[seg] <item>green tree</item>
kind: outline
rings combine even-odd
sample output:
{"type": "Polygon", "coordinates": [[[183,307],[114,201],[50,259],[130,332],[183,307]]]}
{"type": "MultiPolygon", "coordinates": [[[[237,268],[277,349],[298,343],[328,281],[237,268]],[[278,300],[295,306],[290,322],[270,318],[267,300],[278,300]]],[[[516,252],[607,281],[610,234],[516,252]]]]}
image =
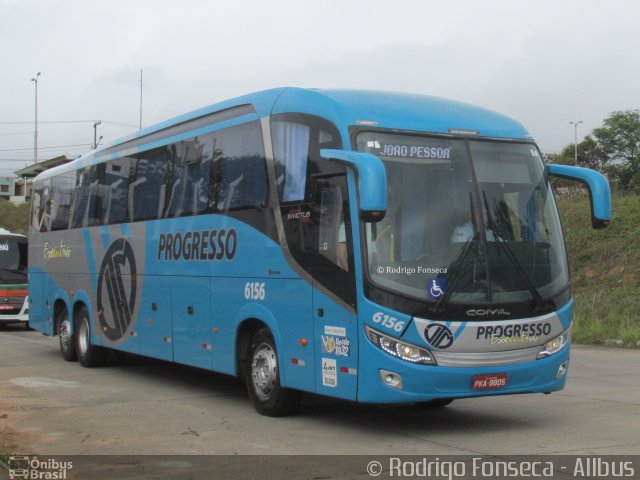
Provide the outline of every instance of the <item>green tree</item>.
{"type": "Polygon", "coordinates": [[[557,156],[554,163],[558,164],[567,165],[574,165],[575,162],[574,157],[575,153],[574,152],[574,145],[573,143],[564,147],[561,151],[557,156]]]}
{"type": "Polygon", "coordinates": [[[578,144],[578,164],[587,168],[590,168],[605,173],[609,161],[609,157],[598,142],[590,135],[578,144]]]}
{"type": "Polygon", "coordinates": [[[593,138],[593,144],[596,154],[601,156],[601,161],[606,157],[605,164],[612,180],[622,189],[629,189],[640,190],[640,110],[634,108],[633,110],[617,111],[610,114],[603,122],[603,126],[594,130],[592,134],[593,138]]]}
{"type": "MultiPolygon", "coordinates": [[[[608,175],[610,182],[620,190],[634,190],[640,193],[640,110],[636,109],[612,112],[603,122],[602,126],[596,129],[582,141],[578,145],[578,165],[597,170],[608,175]]],[[[563,148],[561,152],[554,156],[553,163],[573,165],[575,156],[574,144],[569,144],[563,148]]]]}

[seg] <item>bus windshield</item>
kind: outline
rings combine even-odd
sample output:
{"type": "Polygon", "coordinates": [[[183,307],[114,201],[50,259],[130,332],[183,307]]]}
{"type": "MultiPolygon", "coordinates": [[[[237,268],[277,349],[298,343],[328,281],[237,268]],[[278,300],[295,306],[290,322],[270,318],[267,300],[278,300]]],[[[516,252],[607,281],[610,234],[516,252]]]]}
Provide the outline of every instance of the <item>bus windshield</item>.
{"type": "Polygon", "coordinates": [[[527,143],[470,140],[379,132],[362,132],[357,137],[357,149],[378,155],[386,166],[388,182],[388,208],[385,218],[378,223],[365,225],[368,272],[372,282],[383,289],[427,302],[445,301],[451,304],[494,304],[541,300],[552,296],[567,286],[569,280],[564,243],[554,198],[544,174],[544,166],[536,145],[527,143]]]}
{"type": "Polygon", "coordinates": [[[27,254],[28,250],[27,241],[21,237],[4,236],[0,235],[0,284],[6,285],[9,284],[23,284],[27,283],[27,254]]]}

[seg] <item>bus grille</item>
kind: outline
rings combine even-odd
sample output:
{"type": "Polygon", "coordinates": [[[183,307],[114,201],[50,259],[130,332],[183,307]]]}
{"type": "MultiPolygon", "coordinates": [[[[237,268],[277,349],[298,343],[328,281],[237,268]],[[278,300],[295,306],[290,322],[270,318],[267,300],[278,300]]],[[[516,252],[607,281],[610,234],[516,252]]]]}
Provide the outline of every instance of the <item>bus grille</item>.
{"type": "Polygon", "coordinates": [[[0,318],[4,315],[16,315],[20,313],[24,304],[25,296],[13,296],[9,297],[0,297],[0,318]]]}

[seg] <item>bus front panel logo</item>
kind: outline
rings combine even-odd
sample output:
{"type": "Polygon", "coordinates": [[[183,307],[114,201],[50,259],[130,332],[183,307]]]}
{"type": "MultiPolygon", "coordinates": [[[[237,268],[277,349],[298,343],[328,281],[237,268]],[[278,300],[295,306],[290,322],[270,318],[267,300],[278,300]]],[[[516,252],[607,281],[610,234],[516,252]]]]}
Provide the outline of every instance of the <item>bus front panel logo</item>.
{"type": "Polygon", "coordinates": [[[452,345],[454,338],[453,334],[449,328],[445,325],[437,323],[432,323],[425,328],[424,334],[426,339],[432,347],[436,348],[445,349],[452,345]]]}
{"type": "Polygon", "coordinates": [[[136,302],[136,292],[137,276],[135,259],[133,249],[126,239],[122,238],[113,242],[109,247],[104,257],[98,278],[97,295],[97,304],[99,316],[99,321],[102,331],[109,340],[116,341],[124,337],[132,323],[134,309],[136,302]]]}

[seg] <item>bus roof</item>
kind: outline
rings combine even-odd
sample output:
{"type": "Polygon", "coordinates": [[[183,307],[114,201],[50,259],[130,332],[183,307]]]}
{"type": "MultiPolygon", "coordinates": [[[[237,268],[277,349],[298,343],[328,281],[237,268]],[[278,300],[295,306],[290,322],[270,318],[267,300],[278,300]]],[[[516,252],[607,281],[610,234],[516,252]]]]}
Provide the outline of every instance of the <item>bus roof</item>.
{"type": "Polygon", "coordinates": [[[343,135],[347,135],[350,126],[374,127],[452,135],[472,135],[480,137],[525,140],[532,139],[521,123],[501,114],[469,104],[437,97],[416,94],[355,90],[309,89],[293,87],[285,87],[258,92],[217,103],[182,115],[141,130],[78,158],[73,162],[43,172],[36,180],[40,180],[57,174],[75,169],[92,163],[92,157],[98,156],[106,150],[115,151],[120,146],[156,133],[168,128],[218,112],[245,105],[252,105],[258,118],[274,114],[294,112],[311,114],[323,117],[335,123],[343,135]]]}
{"type": "Polygon", "coordinates": [[[322,116],[336,123],[339,127],[364,126],[446,134],[471,134],[484,137],[531,140],[530,136],[521,123],[501,114],[469,104],[437,97],[415,94],[356,90],[317,90],[290,88],[284,90],[278,100],[272,113],[279,113],[300,111],[322,116]]]}

